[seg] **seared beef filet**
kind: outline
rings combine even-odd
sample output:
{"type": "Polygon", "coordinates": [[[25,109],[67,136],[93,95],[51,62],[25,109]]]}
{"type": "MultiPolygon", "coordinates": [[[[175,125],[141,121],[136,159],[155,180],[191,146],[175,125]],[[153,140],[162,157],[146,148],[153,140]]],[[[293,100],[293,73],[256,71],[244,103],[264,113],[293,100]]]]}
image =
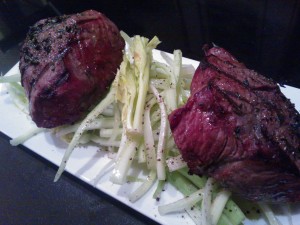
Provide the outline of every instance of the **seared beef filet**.
{"type": "Polygon", "coordinates": [[[118,68],[122,60],[122,51],[125,45],[124,41],[120,35],[119,31],[115,24],[102,14],[94,10],[90,10],[78,14],[55,17],[41,20],[31,27],[20,51],[20,69],[22,77],[21,81],[29,101],[29,107],[31,116],[33,120],[39,127],[52,128],[60,125],[72,123],[81,118],[87,110],[104,96],[114,78],[118,68]]]}
{"type": "Polygon", "coordinates": [[[214,47],[209,49],[206,45],[205,50],[205,59],[201,62],[194,75],[191,87],[191,95],[186,105],[172,112],[169,116],[170,125],[176,143],[180,150],[192,173],[200,175],[209,175],[219,181],[222,186],[243,197],[250,200],[272,202],[291,202],[300,201],[300,177],[299,173],[300,167],[300,117],[294,106],[281,92],[279,88],[274,82],[247,68],[239,62],[228,52],[222,48],[214,47]]]}

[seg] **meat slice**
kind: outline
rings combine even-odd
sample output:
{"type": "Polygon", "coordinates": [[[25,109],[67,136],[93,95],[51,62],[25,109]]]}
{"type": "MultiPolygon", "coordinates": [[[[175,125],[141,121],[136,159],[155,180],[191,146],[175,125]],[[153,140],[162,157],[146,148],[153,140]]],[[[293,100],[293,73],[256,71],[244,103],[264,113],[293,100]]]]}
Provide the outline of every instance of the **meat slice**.
{"type": "Polygon", "coordinates": [[[21,81],[29,101],[30,114],[33,120],[39,127],[52,128],[60,125],[73,123],[81,118],[91,106],[101,99],[105,94],[114,78],[118,68],[122,60],[122,53],[125,43],[121,36],[116,25],[101,13],[93,10],[89,10],[78,14],[55,17],[41,20],[31,27],[23,44],[20,51],[20,61],[21,81]]]}
{"type": "Polygon", "coordinates": [[[205,46],[205,58],[200,64],[195,73],[191,86],[191,95],[186,105],[172,112],[169,118],[171,129],[176,143],[184,159],[187,163],[192,173],[200,175],[208,175],[214,177],[224,187],[245,198],[250,200],[272,202],[293,202],[300,201],[300,117],[294,106],[280,91],[279,87],[272,81],[252,70],[248,69],[228,52],[222,48],[218,47],[209,48],[205,46]]]}

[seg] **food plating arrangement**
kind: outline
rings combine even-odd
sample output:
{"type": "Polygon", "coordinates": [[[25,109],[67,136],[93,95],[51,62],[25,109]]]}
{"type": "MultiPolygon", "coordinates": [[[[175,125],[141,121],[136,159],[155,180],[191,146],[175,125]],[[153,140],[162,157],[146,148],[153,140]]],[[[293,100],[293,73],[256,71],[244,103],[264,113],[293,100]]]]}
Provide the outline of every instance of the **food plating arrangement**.
{"type": "Polygon", "coordinates": [[[76,14],[47,18],[39,21],[30,28],[20,50],[20,62],[4,76],[0,76],[0,112],[4,119],[0,122],[1,131],[13,139],[9,142],[14,146],[22,144],[60,167],[53,181],[58,182],[65,170],[86,182],[161,224],[193,224],[216,225],[261,224],[292,224],[300,219],[296,209],[300,198],[300,114],[300,90],[289,86],[282,87],[242,63],[226,49],[208,42],[203,48],[203,59],[199,62],[185,58],[181,50],[176,48],[171,54],[156,49],[160,42],[159,37],[129,36],[103,14],[94,10],[89,10],[76,14]],[[8,125],[15,119],[14,126],[8,125]]]}

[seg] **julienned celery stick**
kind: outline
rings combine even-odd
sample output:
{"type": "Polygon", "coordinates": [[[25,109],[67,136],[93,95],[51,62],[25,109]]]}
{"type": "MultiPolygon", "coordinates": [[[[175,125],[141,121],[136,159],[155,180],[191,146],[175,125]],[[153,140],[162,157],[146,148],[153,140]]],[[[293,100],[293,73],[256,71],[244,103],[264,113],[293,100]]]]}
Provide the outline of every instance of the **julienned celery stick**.
{"type": "Polygon", "coordinates": [[[11,83],[20,82],[21,78],[21,74],[19,73],[17,74],[12,75],[8,76],[2,76],[1,74],[0,79],[0,83],[11,83]]]}
{"type": "Polygon", "coordinates": [[[246,218],[244,213],[241,210],[237,204],[231,199],[230,198],[227,202],[223,211],[223,215],[224,213],[232,223],[233,224],[239,224],[246,218]]]}
{"type": "Polygon", "coordinates": [[[189,170],[187,167],[183,168],[177,171],[189,180],[195,185],[199,188],[203,188],[204,187],[207,180],[208,179],[204,176],[201,177],[197,175],[193,175],[189,174],[189,170]]]}
{"type": "Polygon", "coordinates": [[[196,192],[198,189],[196,186],[185,177],[178,172],[176,171],[175,171],[171,173],[168,173],[168,178],[167,178],[169,183],[170,183],[185,196],[189,196],[192,193],[196,192]]]}
{"type": "Polygon", "coordinates": [[[164,180],[159,180],[157,186],[157,187],[153,195],[153,198],[157,200],[157,202],[160,198],[161,194],[164,189],[166,181],[164,180]]]}
{"type": "Polygon", "coordinates": [[[8,82],[6,85],[8,91],[11,98],[17,107],[22,111],[27,114],[28,114],[28,100],[25,94],[24,88],[23,88],[19,82],[8,82]]]}
{"type": "MultiPolygon", "coordinates": [[[[229,220],[229,224],[236,225],[240,225],[245,218],[244,214],[240,209],[232,200],[228,200],[223,211],[223,213],[220,218],[218,222],[218,225],[227,225],[229,220]]],[[[176,189],[180,191],[183,195],[188,196],[198,190],[198,187],[191,182],[188,178],[180,173],[180,172],[175,171],[173,172],[168,174],[168,182],[172,184],[176,189]]]]}

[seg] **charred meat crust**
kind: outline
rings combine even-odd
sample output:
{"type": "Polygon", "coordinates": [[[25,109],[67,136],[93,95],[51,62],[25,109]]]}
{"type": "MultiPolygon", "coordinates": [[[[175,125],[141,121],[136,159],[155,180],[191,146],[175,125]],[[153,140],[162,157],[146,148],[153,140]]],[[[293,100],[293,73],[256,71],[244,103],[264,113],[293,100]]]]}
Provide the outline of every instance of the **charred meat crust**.
{"type": "Polygon", "coordinates": [[[116,25],[101,13],[93,10],[89,10],[81,13],[45,19],[39,21],[31,27],[23,44],[20,51],[20,60],[21,82],[24,88],[29,101],[29,106],[30,114],[34,122],[40,127],[50,128],[75,122],[84,116],[88,109],[102,98],[106,93],[110,85],[114,78],[122,59],[125,43],[121,36],[116,25]]]}
{"type": "Polygon", "coordinates": [[[188,163],[191,172],[200,175],[206,174],[214,177],[225,187],[247,199],[258,201],[277,202],[289,202],[300,201],[300,178],[299,174],[300,168],[300,141],[299,114],[292,103],[281,93],[279,87],[271,80],[266,78],[254,71],[246,68],[244,64],[240,63],[228,52],[222,48],[217,47],[209,48],[205,47],[205,58],[200,64],[195,73],[191,86],[191,96],[185,106],[176,110],[169,116],[170,126],[176,143],[180,150],[184,160],[188,163]]]}

